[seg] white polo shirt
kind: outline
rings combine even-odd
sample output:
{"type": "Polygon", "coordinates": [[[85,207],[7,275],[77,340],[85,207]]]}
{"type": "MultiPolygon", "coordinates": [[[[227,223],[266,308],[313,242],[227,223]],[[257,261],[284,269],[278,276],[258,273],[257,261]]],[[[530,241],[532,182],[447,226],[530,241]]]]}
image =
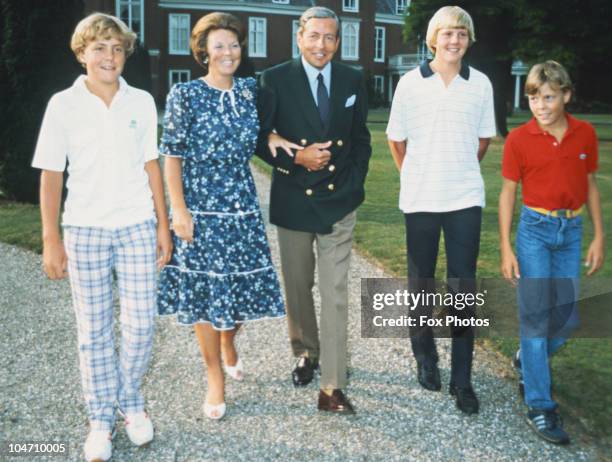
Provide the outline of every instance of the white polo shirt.
{"type": "Polygon", "coordinates": [[[395,141],[407,141],[407,153],[402,165],[399,207],[404,213],[425,212],[449,212],[475,206],[485,207],[484,185],[477,156],[480,138],[489,138],[496,135],[492,86],[486,75],[464,64],[455,79],[446,87],[440,75],[433,72],[428,63],[424,63],[419,67],[405,74],[400,80],[395,92],[386,133],[389,139],[395,141]]]}
{"type": "Polygon", "coordinates": [[[100,227],[113,229],[139,223],[155,217],[148,176],[144,169],[145,162],[158,158],[157,139],[157,112],[153,98],[148,92],[129,86],[121,77],[119,89],[110,106],[106,106],[103,101],[88,90],[85,84],[85,76],[81,75],[71,87],[56,94],[49,101],[42,124],[32,164],[36,168],[61,172],[68,168],[67,193],[62,220],[64,226],[100,227]]]}

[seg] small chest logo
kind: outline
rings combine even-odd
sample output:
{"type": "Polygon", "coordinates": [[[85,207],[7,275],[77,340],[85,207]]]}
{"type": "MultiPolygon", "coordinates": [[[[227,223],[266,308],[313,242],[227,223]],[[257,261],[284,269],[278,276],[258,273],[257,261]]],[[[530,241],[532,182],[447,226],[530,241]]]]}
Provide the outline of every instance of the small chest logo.
{"type": "Polygon", "coordinates": [[[579,156],[579,157],[581,160],[585,160],[587,158],[587,154],[585,153],[581,153],[579,156]]]}
{"type": "Polygon", "coordinates": [[[136,129],[137,127],[137,121],[134,119],[132,119],[129,124],[129,128],[132,129],[136,129]]]}

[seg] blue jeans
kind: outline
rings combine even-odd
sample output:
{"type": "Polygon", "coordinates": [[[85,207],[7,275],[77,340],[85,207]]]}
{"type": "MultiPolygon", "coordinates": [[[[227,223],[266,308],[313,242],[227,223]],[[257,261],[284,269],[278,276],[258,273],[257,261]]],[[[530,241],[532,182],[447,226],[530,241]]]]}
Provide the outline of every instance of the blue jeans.
{"type": "Polygon", "coordinates": [[[518,302],[519,308],[521,361],[525,392],[525,402],[531,408],[551,410],[557,407],[550,394],[551,378],[549,363],[550,358],[566,341],[579,322],[576,302],[578,298],[583,217],[564,218],[545,215],[523,207],[516,237],[517,256],[521,276],[518,287],[518,302]]]}

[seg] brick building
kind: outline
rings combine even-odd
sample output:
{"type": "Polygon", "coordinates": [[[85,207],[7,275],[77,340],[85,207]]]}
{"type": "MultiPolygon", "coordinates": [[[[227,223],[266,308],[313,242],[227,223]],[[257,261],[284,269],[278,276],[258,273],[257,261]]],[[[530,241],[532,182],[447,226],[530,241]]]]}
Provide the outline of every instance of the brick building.
{"type": "Polygon", "coordinates": [[[189,46],[190,31],[197,20],[205,14],[215,11],[231,12],[242,21],[248,33],[247,55],[257,73],[271,66],[299,55],[295,39],[299,17],[304,10],[311,6],[317,5],[329,7],[337,13],[341,21],[341,43],[336,59],[362,69],[374,88],[386,102],[391,100],[393,90],[401,75],[416,65],[422,57],[423,47],[419,47],[421,52],[417,54],[417,38],[404,42],[402,36],[404,21],[403,15],[411,0],[159,0],[85,0],[86,12],[99,11],[110,13],[122,18],[138,35],[140,40],[147,48],[150,55],[154,96],[161,102],[173,84],[199,77],[202,71],[191,56],[189,46]]]}

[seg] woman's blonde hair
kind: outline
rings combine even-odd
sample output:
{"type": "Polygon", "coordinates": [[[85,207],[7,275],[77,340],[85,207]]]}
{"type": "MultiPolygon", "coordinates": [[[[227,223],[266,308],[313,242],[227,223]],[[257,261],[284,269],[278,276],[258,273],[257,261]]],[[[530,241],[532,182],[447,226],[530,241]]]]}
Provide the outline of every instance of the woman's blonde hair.
{"type": "Polygon", "coordinates": [[[438,10],[429,21],[426,37],[426,42],[427,46],[432,53],[435,53],[435,45],[438,33],[442,29],[456,29],[454,28],[464,29],[468,32],[469,42],[469,46],[476,41],[473,22],[471,16],[463,9],[457,6],[445,6],[438,10]]]}
{"type": "Polygon", "coordinates": [[[573,85],[568,72],[560,63],[552,60],[548,60],[544,62],[536,64],[531,68],[527,76],[525,84],[525,95],[536,95],[544,84],[548,84],[553,90],[565,92],[569,91],[573,91],[573,85]]]}
{"type": "Polygon", "coordinates": [[[192,30],[190,44],[193,56],[197,63],[201,66],[207,69],[207,41],[209,33],[215,30],[229,30],[235,34],[242,48],[244,48],[246,40],[244,29],[241,22],[234,16],[228,13],[215,12],[206,15],[199,19],[192,30]]]}
{"type": "Polygon", "coordinates": [[[118,18],[107,14],[97,12],[91,14],[80,21],[77,25],[72,36],[70,46],[77,59],[90,42],[97,40],[114,38],[122,42],[126,53],[126,57],[130,56],[133,52],[137,36],[134,32],[130,30],[124,22],[118,18]]]}

